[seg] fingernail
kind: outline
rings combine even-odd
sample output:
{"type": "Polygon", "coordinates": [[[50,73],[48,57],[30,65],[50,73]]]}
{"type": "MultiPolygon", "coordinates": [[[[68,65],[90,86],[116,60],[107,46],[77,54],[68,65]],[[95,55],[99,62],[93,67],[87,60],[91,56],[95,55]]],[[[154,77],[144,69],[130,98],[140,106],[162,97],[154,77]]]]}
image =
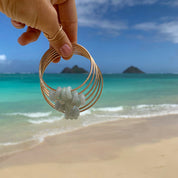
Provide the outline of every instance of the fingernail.
{"type": "Polygon", "coordinates": [[[68,57],[72,54],[72,50],[70,46],[68,44],[64,44],[60,49],[61,55],[64,57],[68,57]]]}
{"type": "Polygon", "coordinates": [[[19,22],[13,21],[15,22],[13,22],[16,27],[21,27],[23,24],[19,22]]]}
{"type": "Polygon", "coordinates": [[[15,24],[16,27],[21,27],[23,25],[19,24],[15,24]]]}

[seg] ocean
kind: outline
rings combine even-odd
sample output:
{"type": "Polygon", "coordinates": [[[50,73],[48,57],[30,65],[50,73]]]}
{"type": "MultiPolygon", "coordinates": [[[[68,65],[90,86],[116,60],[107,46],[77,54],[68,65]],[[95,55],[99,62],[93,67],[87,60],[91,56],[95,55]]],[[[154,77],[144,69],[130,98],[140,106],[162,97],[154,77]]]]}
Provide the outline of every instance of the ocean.
{"type": "MultiPolygon", "coordinates": [[[[71,131],[94,124],[99,123],[123,119],[146,118],[157,116],[161,116],[174,114],[178,114],[178,74],[104,74],[104,87],[102,96],[96,104],[90,109],[82,113],[78,120],[65,120],[63,114],[56,111],[48,105],[42,96],[40,87],[38,74],[0,74],[0,156],[3,156],[31,148],[43,142],[46,137],[71,131]]],[[[59,86],[64,87],[70,86],[74,88],[80,85],[84,81],[88,74],[45,74],[45,81],[51,86],[55,88],[59,86]]]]}

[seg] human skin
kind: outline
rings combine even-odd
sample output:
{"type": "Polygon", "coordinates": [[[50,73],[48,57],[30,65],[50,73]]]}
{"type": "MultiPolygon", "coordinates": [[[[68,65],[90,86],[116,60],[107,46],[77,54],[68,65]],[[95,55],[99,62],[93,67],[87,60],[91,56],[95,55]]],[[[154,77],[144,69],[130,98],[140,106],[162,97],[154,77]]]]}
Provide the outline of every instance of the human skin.
{"type": "MultiPolygon", "coordinates": [[[[18,42],[22,45],[26,45],[37,40],[39,38],[40,32],[43,32],[49,41],[51,46],[65,59],[69,59],[72,55],[72,43],[77,43],[77,14],[76,9],[75,0],[0,0],[0,11],[5,14],[12,19],[11,21],[14,27],[21,29],[28,25],[27,31],[18,38],[18,42]],[[60,30],[60,26],[61,24],[64,29],[60,30]]],[[[54,62],[59,62],[59,59],[54,62]]]]}

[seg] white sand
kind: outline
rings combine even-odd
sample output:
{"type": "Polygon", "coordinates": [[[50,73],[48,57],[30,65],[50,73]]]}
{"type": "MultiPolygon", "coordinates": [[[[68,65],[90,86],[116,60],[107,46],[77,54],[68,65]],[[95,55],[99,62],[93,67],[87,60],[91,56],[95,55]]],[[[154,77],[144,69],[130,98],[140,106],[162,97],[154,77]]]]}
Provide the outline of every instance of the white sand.
{"type": "Polygon", "coordinates": [[[58,177],[67,178],[148,178],[178,178],[178,116],[167,116],[165,117],[143,119],[139,119],[111,122],[97,125],[86,128],[70,133],[52,137],[50,137],[42,144],[35,148],[1,159],[0,164],[0,178],[60,178],[58,177]]]}

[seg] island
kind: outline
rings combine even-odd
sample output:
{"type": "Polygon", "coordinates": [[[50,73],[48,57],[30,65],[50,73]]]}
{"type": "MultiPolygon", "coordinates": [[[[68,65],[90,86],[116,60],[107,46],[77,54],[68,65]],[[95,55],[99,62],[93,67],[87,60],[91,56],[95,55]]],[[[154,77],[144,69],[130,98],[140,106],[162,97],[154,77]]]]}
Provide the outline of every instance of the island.
{"type": "Polygon", "coordinates": [[[62,72],[60,73],[88,73],[88,71],[84,70],[86,69],[81,68],[76,65],[74,67],[70,68],[68,67],[64,68],[62,72]]]}
{"type": "Polygon", "coordinates": [[[133,66],[130,66],[130,67],[123,71],[123,73],[133,73],[142,74],[145,73],[138,68],[133,66]]]}

